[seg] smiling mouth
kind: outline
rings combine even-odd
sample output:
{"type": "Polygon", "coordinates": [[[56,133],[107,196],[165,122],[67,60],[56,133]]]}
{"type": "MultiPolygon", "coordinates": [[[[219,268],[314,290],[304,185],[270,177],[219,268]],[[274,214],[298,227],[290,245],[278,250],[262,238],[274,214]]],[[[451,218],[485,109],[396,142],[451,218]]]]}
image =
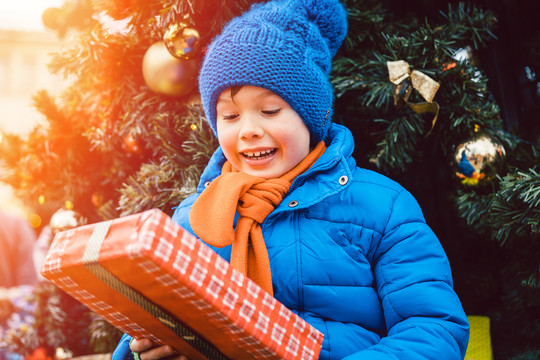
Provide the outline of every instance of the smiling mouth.
{"type": "Polygon", "coordinates": [[[258,152],[242,152],[241,154],[246,158],[252,160],[260,160],[271,156],[277,152],[276,148],[272,149],[258,152]]]}

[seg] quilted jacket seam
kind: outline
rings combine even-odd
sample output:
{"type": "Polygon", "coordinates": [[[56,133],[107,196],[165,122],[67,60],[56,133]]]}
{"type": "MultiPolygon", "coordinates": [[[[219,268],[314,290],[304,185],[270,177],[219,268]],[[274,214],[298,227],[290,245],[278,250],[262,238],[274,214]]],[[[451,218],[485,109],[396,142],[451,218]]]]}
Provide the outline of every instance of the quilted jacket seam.
{"type": "MultiPolygon", "coordinates": [[[[389,304],[392,308],[392,309],[397,316],[403,320],[400,321],[402,321],[409,317],[404,316],[399,312],[397,310],[394,306],[391,299],[390,295],[403,290],[411,286],[406,286],[398,289],[395,289],[385,294],[384,298],[386,298],[389,304]]],[[[443,283],[448,285],[448,282],[444,280],[438,279],[430,279],[428,280],[424,280],[416,282],[413,284],[414,286],[425,283],[434,282],[438,282],[443,283]]],[[[381,275],[382,277],[382,272],[381,275]]]]}
{"type": "MultiPolygon", "coordinates": [[[[383,236],[381,237],[387,236],[385,235],[391,231],[388,231],[387,227],[394,212],[394,209],[396,201],[401,195],[405,190],[404,189],[400,189],[397,194],[392,200],[392,204],[391,209],[385,222],[385,226],[382,234],[383,236]]],[[[392,230],[401,225],[402,224],[400,224],[395,227],[390,230],[392,230]]]]}
{"type": "Polygon", "coordinates": [[[333,219],[328,219],[311,216],[309,216],[306,212],[305,218],[310,220],[314,220],[327,222],[335,224],[342,224],[356,226],[364,228],[364,229],[372,231],[380,235],[383,235],[380,231],[364,225],[363,224],[359,224],[355,222],[345,221],[337,221],[333,219]]]}
{"type": "MultiPolygon", "coordinates": [[[[390,211],[386,220],[383,232],[380,237],[376,248],[374,253],[376,253],[382,241],[388,233],[387,228],[389,222],[393,214],[396,201],[399,196],[403,193],[404,189],[401,189],[393,199],[392,204],[391,211],[390,211]]],[[[401,318],[403,318],[401,314],[399,314],[392,302],[392,300],[387,296],[391,293],[387,293],[385,297],[387,297],[389,306],[390,306],[393,312],[401,318]]],[[[396,244],[393,244],[390,248],[385,251],[384,254],[379,254],[376,261],[377,265],[381,257],[389,251],[396,244]]],[[[379,273],[382,280],[382,283],[386,283],[385,275],[384,275],[382,270],[379,273]]],[[[392,230],[396,228],[395,226],[392,230]]],[[[401,224],[397,225],[400,226],[401,224]]]]}
{"type": "MultiPolygon", "coordinates": [[[[425,224],[423,221],[419,220],[415,221],[413,221],[403,222],[396,226],[392,228],[391,232],[395,230],[404,225],[413,224],[425,224]]],[[[381,254],[380,253],[379,258],[384,255],[392,249],[394,249],[392,248],[402,242],[405,239],[402,239],[402,240],[393,244],[385,251],[381,254]]],[[[385,235],[385,233],[383,233],[382,236],[383,238],[385,235]]]]}

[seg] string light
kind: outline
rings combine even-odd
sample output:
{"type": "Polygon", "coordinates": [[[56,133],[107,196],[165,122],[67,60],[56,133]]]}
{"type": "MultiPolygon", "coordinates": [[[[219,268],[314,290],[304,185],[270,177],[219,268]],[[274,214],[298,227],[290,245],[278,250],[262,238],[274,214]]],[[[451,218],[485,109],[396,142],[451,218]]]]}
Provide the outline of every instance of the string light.
{"type": "Polygon", "coordinates": [[[195,124],[191,124],[190,128],[192,128],[190,129],[194,131],[197,130],[197,125],[195,124]]]}
{"type": "Polygon", "coordinates": [[[42,205],[45,203],[45,197],[44,195],[40,195],[38,198],[38,202],[41,206],[42,205]]]}
{"type": "Polygon", "coordinates": [[[40,216],[39,215],[34,213],[34,214],[29,215],[29,220],[30,224],[33,228],[37,228],[42,224],[42,220],[40,216]]]}
{"type": "Polygon", "coordinates": [[[65,208],[68,210],[72,210],[74,207],[73,203],[69,200],[68,199],[65,203],[65,208]]]}

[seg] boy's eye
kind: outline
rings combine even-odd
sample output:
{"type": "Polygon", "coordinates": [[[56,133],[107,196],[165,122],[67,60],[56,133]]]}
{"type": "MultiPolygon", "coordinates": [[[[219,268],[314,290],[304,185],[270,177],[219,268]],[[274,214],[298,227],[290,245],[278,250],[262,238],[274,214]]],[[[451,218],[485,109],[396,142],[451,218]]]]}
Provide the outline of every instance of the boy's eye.
{"type": "Polygon", "coordinates": [[[263,110],[262,113],[266,115],[276,115],[282,110],[280,109],[275,109],[273,110],[263,110]]]}
{"type": "Polygon", "coordinates": [[[232,114],[228,115],[224,115],[222,116],[224,120],[231,120],[235,119],[238,115],[239,114],[232,114]]]}

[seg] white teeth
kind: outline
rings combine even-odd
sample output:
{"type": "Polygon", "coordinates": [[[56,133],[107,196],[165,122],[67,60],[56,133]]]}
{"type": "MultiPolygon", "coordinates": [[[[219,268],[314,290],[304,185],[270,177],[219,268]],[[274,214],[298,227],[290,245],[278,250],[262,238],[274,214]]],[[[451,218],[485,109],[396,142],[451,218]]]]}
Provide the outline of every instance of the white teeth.
{"type": "Polygon", "coordinates": [[[270,154],[275,150],[273,149],[269,150],[254,152],[243,152],[243,154],[247,157],[257,157],[264,156],[270,154]]]}

